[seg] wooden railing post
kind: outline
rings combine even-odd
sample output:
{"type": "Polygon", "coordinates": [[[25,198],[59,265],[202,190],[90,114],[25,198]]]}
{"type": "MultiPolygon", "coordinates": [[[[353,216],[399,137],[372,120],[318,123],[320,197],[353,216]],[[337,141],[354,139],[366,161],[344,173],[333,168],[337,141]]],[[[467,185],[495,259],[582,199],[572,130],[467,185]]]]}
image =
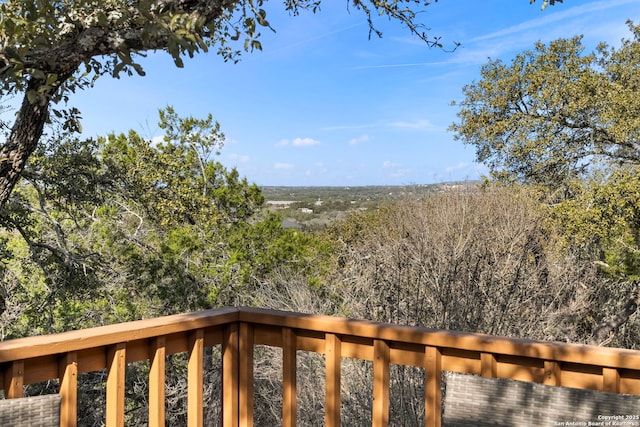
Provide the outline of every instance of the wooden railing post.
{"type": "Polygon", "coordinates": [[[238,323],[233,323],[225,326],[222,347],[222,423],[223,427],[234,427],[239,425],[239,395],[238,391],[239,385],[239,364],[238,360],[239,350],[239,328],[238,323]]]}
{"type": "Polygon", "coordinates": [[[187,395],[187,423],[188,427],[203,427],[203,401],[204,347],[204,332],[201,328],[193,332],[190,337],[188,368],[187,395]]]}
{"type": "Polygon", "coordinates": [[[149,353],[150,361],[149,386],[149,427],[165,427],[165,388],[166,366],[166,338],[162,336],[151,340],[149,353]]]}
{"type": "Polygon", "coordinates": [[[425,377],[425,427],[441,427],[441,422],[442,377],[441,362],[442,353],[440,349],[436,347],[431,347],[427,346],[425,349],[426,356],[425,377]]]}
{"type": "Polygon", "coordinates": [[[340,427],[341,419],[341,340],[336,334],[326,333],[325,338],[325,427],[340,427]]]}
{"type": "Polygon", "coordinates": [[[373,402],[372,425],[375,427],[384,427],[388,426],[389,420],[389,405],[390,369],[390,349],[386,341],[382,340],[374,340],[373,380],[373,402]]]}
{"type": "Polygon", "coordinates": [[[60,427],[75,427],[77,424],[77,407],[78,377],[77,352],[71,352],[63,355],[60,360],[59,365],[59,370],[60,384],[59,393],[61,397],[60,416],[60,427]]]}
{"type": "Polygon", "coordinates": [[[253,356],[254,350],[254,340],[253,325],[242,322],[239,328],[239,382],[238,386],[239,400],[239,425],[242,427],[253,427],[254,423],[254,383],[253,366],[254,360],[253,356]]]}
{"type": "Polygon", "coordinates": [[[282,328],[283,373],[283,405],[282,414],[284,427],[295,427],[297,420],[297,363],[296,359],[297,345],[295,332],[289,328],[282,328]]]}
{"type": "Polygon", "coordinates": [[[126,343],[119,343],[109,348],[107,358],[108,373],[106,389],[106,427],[124,427],[125,388],[126,362],[126,343]]]}

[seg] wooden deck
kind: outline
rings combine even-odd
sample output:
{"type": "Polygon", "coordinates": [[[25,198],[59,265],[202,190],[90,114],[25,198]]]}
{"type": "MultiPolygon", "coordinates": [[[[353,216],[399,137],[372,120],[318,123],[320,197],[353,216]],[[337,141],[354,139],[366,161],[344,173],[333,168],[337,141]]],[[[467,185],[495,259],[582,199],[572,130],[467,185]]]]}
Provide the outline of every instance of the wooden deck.
{"type": "Polygon", "coordinates": [[[223,308],[56,334],[0,342],[0,379],[6,398],[17,398],[23,395],[25,385],[60,378],[61,426],[75,426],[77,422],[78,373],[108,369],[106,389],[106,426],[125,426],[125,374],[127,364],[149,359],[149,426],[165,426],[165,356],[188,352],[188,426],[203,425],[203,360],[205,347],[222,345],[222,417],[224,426],[253,426],[253,349],[256,344],[283,348],[283,425],[296,425],[296,351],[301,350],[325,354],[325,426],[340,426],[340,367],[342,358],[355,358],[373,361],[373,399],[372,418],[374,426],[386,426],[389,422],[389,381],[390,363],[425,368],[425,426],[441,426],[441,374],[443,370],[610,392],[640,395],[640,351],[507,338],[476,334],[393,325],[323,316],[249,308],[223,308]]]}

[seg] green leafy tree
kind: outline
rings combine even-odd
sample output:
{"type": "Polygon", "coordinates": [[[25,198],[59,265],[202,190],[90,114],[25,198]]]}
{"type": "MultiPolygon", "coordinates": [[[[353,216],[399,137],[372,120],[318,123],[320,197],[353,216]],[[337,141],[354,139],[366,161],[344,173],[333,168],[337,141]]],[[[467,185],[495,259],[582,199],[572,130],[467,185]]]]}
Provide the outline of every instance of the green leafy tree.
{"type": "MultiPolygon", "coordinates": [[[[74,91],[90,87],[100,76],[109,75],[117,78],[123,74],[145,74],[140,59],[149,51],[167,51],[179,67],[183,66],[183,59],[215,47],[224,60],[236,60],[240,52],[260,49],[260,28],[271,28],[264,7],[267,2],[263,0],[69,0],[56,1],[36,0],[7,0],[0,3],[0,85],[2,96],[20,95],[23,100],[7,141],[0,149],[0,206],[4,205],[19,178],[27,160],[37,146],[49,117],[50,106],[67,102],[74,91]]],[[[440,46],[439,39],[428,36],[416,16],[432,2],[425,0],[351,0],[346,3],[363,12],[370,25],[371,32],[379,33],[372,24],[375,16],[384,15],[401,23],[430,46],[440,46]]],[[[303,10],[319,11],[321,0],[286,0],[283,7],[294,16],[303,10]]],[[[78,111],[72,108],[62,109],[57,107],[51,111],[70,130],[77,129],[78,111]]]]}
{"type": "Polygon", "coordinates": [[[161,112],[160,127],[165,130],[164,141],[157,143],[132,132],[85,141],[75,139],[53,140],[34,154],[24,174],[25,178],[3,211],[1,219],[5,228],[0,234],[1,268],[5,271],[3,283],[6,307],[23,307],[18,311],[6,309],[6,320],[14,319],[7,336],[52,332],[163,314],[196,310],[218,305],[237,303],[251,304],[253,291],[274,271],[284,268],[307,272],[314,271],[317,254],[312,238],[297,231],[282,229],[279,216],[262,214],[264,198],[259,188],[215,160],[215,156],[224,139],[219,126],[210,116],[205,119],[181,118],[170,107],[161,112]]]}
{"type": "Polygon", "coordinates": [[[459,121],[451,126],[457,140],[476,147],[476,160],[488,165],[492,177],[509,181],[541,183],[553,186],[597,169],[612,165],[640,163],[640,99],[637,95],[640,88],[640,27],[629,23],[633,38],[624,40],[618,49],[602,43],[594,53],[585,54],[580,37],[558,40],[548,44],[536,43],[534,51],[526,51],[518,55],[508,65],[499,60],[492,60],[481,68],[481,79],[463,88],[465,98],[460,102],[459,121]]]}
{"type": "Polygon", "coordinates": [[[567,251],[575,255],[579,264],[589,263],[599,267],[598,281],[590,285],[590,307],[609,301],[606,313],[589,313],[584,316],[594,344],[611,343],[619,330],[626,330],[623,346],[638,345],[631,337],[638,326],[630,323],[639,303],[637,285],[640,269],[640,219],[638,185],[638,168],[640,164],[640,103],[637,96],[640,84],[640,27],[628,22],[633,38],[624,40],[618,49],[601,43],[593,53],[585,54],[580,37],[558,40],[547,45],[537,43],[534,51],[521,52],[508,66],[500,61],[491,61],[481,69],[481,80],[464,87],[465,99],[460,103],[459,122],[451,126],[459,140],[476,147],[477,160],[489,166],[492,177],[504,181],[542,184],[551,190],[550,218],[554,220],[567,251]]]}
{"type": "Polygon", "coordinates": [[[573,183],[571,187],[573,197],[551,206],[551,217],[560,228],[567,246],[580,248],[589,261],[594,262],[611,277],[636,281],[640,280],[640,171],[637,167],[617,169],[606,176],[594,176],[590,180],[573,183]]]}
{"type": "Polygon", "coordinates": [[[132,131],[127,135],[110,135],[100,143],[104,146],[101,156],[111,175],[120,182],[128,199],[135,200],[145,207],[145,214],[165,226],[176,226],[207,222],[214,225],[224,222],[234,222],[246,220],[261,206],[264,200],[258,188],[240,177],[236,170],[227,170],[218,162],[209,160],[222,145],[224,138],[218,123],[213,123],[210,115],[206,120],[180,119],[170,107],[160,113],[161,118],[160,127],[165,130],[164,142],[155,144],[132,131]]]}

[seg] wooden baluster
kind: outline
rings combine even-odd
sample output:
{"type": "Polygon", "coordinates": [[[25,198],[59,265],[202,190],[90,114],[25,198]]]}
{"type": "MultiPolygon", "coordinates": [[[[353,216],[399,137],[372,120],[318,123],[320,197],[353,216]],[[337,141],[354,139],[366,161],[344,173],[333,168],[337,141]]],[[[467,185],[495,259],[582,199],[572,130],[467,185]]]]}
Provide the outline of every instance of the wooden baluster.
{"type": "Polygon", "coordinates": [[[109,348],[107,358],[108,375],[106,389],[106,427],[124,427],[125,389],[126,361],[126,343],[119,343],[109,348]]]}
{"type": "Polygon", "coordinates": [[[75,427],[77,424],[77,409],[78,375],[77,352],[71,352],[62,356],[60,360],[59,367],[60,386],[59,393],[61,397],[60,418],[60,427],[75,427]]]}
{"type": "Polygon", "coordinates": [[[163,336],[151,340],[150,351],[149,396],[149,427],[165,427],[165,397],[166,357],[166,338],[163,336]]]}
{"type": "Polygon", "coordinates": [[[24,383],[24,363],[22,360],[18,360],[11,363],[4,373],[4,381],[5,379],[4,388],[5,398],[10,399],[23,397],[24,393],[23,385],[24,383]]]}
{"type": "Polygon", "coordinates": [[[282,328],[282,335],[283,365],[283,427],[295,427],[297,420],[297,384],[296,380],[297,375],[296,356],[297,346],[295,332],[289,328],[282,328]]]}
{"type": "Polygon", "coordinates": [[[603,368],[603,391],[607,392],[616,393],[620,393],[620,374],[617,368],[603,368]]]}
{"type": "Polygon", "coordinates": [[[436,347],[425,347],[426,356],[425,377],[425,427],[441,427],[441,422],[442,377],[441,362],[442,355],[440,349],[436,347]]]}
{"type": "Polygon", "coordinates": [[[544,363],[544,385],[557,386],[561,385],[561,367],[559,362],[546,360],[544,363]]]}
{"type": "Polygon", "coordinates": [[[382,340],[374,340],[373,380],[373,406],[372,423],[374,427],[384,427],[388,426],[389,420],[389,402],[390,372],[390,350],[388,344],[382,340]]]}
{"type": "Polygon", "coordinates": [[[224,330],[224,334],[222,350],[223,354],[222,359],[222,420],[225,427],[239,425],[239,399],[238,395],[239,367],[238,359],[239,347],[239,328],[238,323],[231,323],[224,330]]]}
{"type": "Polygon", "coordinates": [[[200,328],[191,334],[190,338],[188,368],[188,380],[187,385],[188,389],[187,402],[187,423],[188,427],[203,427],[203,382],[204,366],[203,362],[204,358],[204,331],[200,328]]]}
{"type": "Polygon", "coordinates": [[[253,366],[254,360],[253,356],[254,348],[254,338],[253,325],[244,322],[240,323],[239,336],[239,408],[240,414],[239,425],[243,427],[252,427],[254,424],[254,383],[253,366]]]}
{"type": "Polygon", "coordinates": [[[481,376],[488,378],[497,378],[497,362],[494,354],[490,353],[481,353],[481,376]]]}
{"type": "Polygon", "coordinates": [[[325,340],[325,427],[336,427],[340,426],[341,420],[340,416],[341,404],[341,340],[336,334],[325,333],[325,340]]]}

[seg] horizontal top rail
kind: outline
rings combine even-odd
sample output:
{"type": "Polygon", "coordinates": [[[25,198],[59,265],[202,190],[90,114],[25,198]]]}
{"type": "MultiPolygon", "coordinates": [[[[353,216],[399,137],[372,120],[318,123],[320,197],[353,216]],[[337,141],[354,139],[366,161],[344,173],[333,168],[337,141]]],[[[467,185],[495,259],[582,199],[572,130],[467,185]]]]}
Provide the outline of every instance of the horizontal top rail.
{"type": "Polygon", "coordinates": [[[48,335],[15,339],[0,342],[0,363],[49,355],[64,353],[193,330],[217,326],[240,321],[255,324],[319,332],[329,332],[335,334],[429,346],[575,363],[622,369],[637,369],[640,364],[640,351],[578,344],[504,337],[473,333],[389,324],[370,321],[247,307],[228,307],[91,328],[48,335]]]}
{"type": "Polygon", "coordinates": [[[238,321],[239,310],[235,308],[222,308],[174,315],[97,327],[54,334],[21,338],[0,342],[0,363],[83,350],[112,345],[119,343],[152,338],[166,335],[222,325],[238,321]]]}
{"type": "Polygon", "coordinates": [[[239,320],[243,322],[321,332],[329,332],[340,335],[347,335],[421,345],[531,358],[626,369],[637,369],[640,365],[640,351],[578,344],[504,337],[473,333],[392,324],[319,315],[314,315],[255,308],[239,308],[239,320]]]}

